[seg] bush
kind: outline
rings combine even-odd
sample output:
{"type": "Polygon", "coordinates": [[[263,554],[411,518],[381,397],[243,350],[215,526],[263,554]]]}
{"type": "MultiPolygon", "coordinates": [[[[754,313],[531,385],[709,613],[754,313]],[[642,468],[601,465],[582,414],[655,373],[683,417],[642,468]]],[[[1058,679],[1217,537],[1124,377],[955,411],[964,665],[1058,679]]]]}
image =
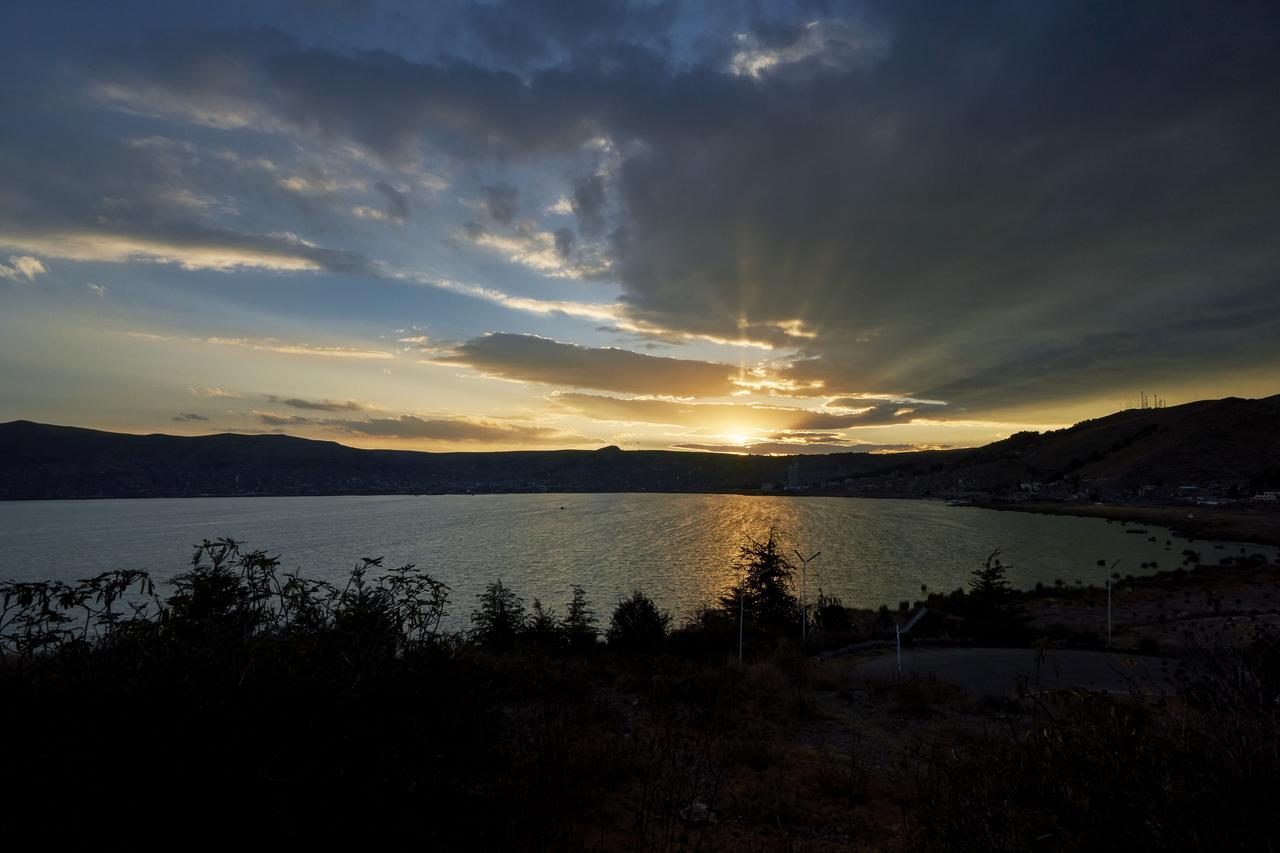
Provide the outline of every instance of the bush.
{"type": "Polygon", "coordinates": [[[840,598],[834,595],[827,596],[820,588],[812,618],[812,629],[818,633],[834,633],[848,631],[852,626],[848,610],[844,607],[840,598]]]}
{"type": "Polygon", "coordinates": [[[670,622],[670,615],[659,609],[652,599],[637,589],[628,597],[621,600],[613,611],[607,637],[610,647],[625,652],[657,651],[662,646],[666,638],[670,622]]]}
{"type": "Polygon", "coordinates": [[[382,574],[376,560],[362,561],[344,586],[276,574],[277,561],[228,541],[205,544],[158,616],[141,617],[138,609],[157,603],[143,575],[121,571],[71,584],[0,584],[0,730],[5,731],[0,826],[7,839],[38,838],[54,827],[69,838],[88,837],[126,813],[137,816],[156,837],[189,838],[194,825],[208,838],[255,836],[294,844],[398,841],[429,849],[573,849],[596,799],[631,761],[627,746],[591,702],[583,671],[543,666],[538,657],[417,653],[444,642],[434,635],[447,590],[410,566],[382,574]],[[67,769],[104,750],[126,757],[77,773],[77,802],[47,796],[66,782],[67,769]],[[506,711],[534,707],[537,716],[506,711]]]}

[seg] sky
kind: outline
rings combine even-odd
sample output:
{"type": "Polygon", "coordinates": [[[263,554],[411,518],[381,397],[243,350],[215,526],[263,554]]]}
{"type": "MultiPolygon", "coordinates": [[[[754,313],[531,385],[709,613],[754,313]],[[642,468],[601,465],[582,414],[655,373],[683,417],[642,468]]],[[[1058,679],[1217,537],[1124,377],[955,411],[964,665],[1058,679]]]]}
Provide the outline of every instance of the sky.
{"type": "Polygon", "coordinates": [[[1021,430],[1048,430],[1138,404],[1141,392],[1173,402],[1280,393],[1280,12],[1273,2],[726,2],[286,0],[86,3],[10,1],[0,8],[0,417],[141,433],[281,432],[364,447],[489,450],[617,446],[767,453],[900,450],[981,445],[1021,430]]]}

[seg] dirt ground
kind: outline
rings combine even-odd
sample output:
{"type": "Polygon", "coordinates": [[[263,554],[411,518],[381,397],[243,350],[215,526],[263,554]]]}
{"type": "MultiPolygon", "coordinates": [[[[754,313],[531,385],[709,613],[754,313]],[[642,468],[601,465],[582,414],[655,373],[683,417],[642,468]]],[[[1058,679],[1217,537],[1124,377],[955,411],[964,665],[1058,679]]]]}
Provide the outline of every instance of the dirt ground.
{"type": "MultiPolygon", "coordinates": [[[[1111,636],[1113,647],[1132,650],[1176,652],[1189,642],[1220,636],[1229,643],[1248,642],[1260,624],[1280,625],[1280,564],[1246,566],[1206,566],[1117,581],[1111,593],[1111,636]]],[[[1107,598],[1105,589],[1067,589],[1056,595],[1052,590],[1026,602],[1033,627],[1047,634],[1064,633],[1107,640],[1107,598]]]]}

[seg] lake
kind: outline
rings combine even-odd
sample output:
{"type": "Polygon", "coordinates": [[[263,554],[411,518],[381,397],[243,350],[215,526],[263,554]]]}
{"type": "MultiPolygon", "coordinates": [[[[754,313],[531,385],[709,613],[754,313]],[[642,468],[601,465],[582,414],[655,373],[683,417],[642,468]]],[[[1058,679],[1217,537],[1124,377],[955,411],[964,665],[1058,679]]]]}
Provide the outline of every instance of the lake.
{"type": "Polygon", "coordinates": [[[1097,560],[1117,561],[1120,574],[1143,574],[1143,562],[1174,569],[1182,562],[1182,549],[1193,546],[1208,563],[1245,550],[1275,558],[1276,548],[1185,541],[1155,526],[1140,535],[1101,520],[947,506],[939,502],[845,498],[687,494],[526,494],[500,495],[282,497],[0,502],[0,580],[74,579],[116,568],[146,569],[161,581],[188,568],[192,545],[205,538],[231,537],[281,557],[282,568],[329,580],[339,580],[362,557],[382,556],[387,567],[413,562],[452,587],[449,624],[461,627],[485,584],[499,578],[530,602],[534,596],[562,612],[573,582],[582,585],[598,611],[605,615],[619,596],[642,588],[678,618],[734,583],[734,555],[744,536],[765,537],[771,525],[784,532],[788,546],[823,553],[809,568],[810,599],[822,588],[852,606],[877,606],[920,597],[921,584],[942,592],[962,585],[993,549],[1000,548],[1015,587],[1056,581],[1102,583],[1105,575],[1097,560]]]}

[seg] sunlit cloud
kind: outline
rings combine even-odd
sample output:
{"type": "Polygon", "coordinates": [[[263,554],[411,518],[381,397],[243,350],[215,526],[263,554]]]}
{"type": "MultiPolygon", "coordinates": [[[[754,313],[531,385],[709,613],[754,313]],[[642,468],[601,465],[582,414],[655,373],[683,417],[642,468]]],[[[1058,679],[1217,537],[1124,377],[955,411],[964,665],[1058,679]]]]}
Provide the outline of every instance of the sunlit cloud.
{"type": "Polygon", "coordinates": [[[518,296],[495,289],[468,284],[447,279],[400,271],[388,271],[389,277],[413,282],[468,296],[518,311],[538,315],[558,314],[597,321],[623,322],[624,307],[618,304],[604,303],[586,303],[567,300],[549,300],[518,296]]]}
{"type": "MultiPolygon", "coordinates": [[[[172,234],[154,235],[85,231],[69,231],[36,233],[0,232],[0,245],[45,256],[80,262],[105,262],[112,263],[147,262],[176,265],[189,270],[219,270],[254,269],[289,272],[322,270],[355,271],[367,268],[367,261],[354,254],[322,248],[291,234],[275,235],[243,235],[213,230],[176,229],[172,234]]],[[[37,274],[44,271],[43,265],[31,258],[22,258],[26,265],[18,270],[24,275],[31,269],[37,274]],[[38,270],[30,261],[40,265],[38,270]]]]}
{"type": "Polygon", "coordinates": [[[946,445],[908,443],[880,444],[853,441],[844,442],[793,443],[789,442],[764,441],[742,445],[705,443],[679,443],[671,446],[678,449],[736,454],[779,455],[849,453],[888,454],[929,450],[948,449],[946,445]]]}
{"type": "Polygon", "coordinates": [[[887,56],[889,44],[884,33],[861,22],[833,20],[813,20],[795,28],[787,39],[767,42],[755,33],[740,33],[735,35],[736,48],[730,60],[730,71],[736,75],[757,78],[794,66],[808,63],[823,71],[839,73],[870,66],[887,56]]]}
{"type": "MultiPolygon", "coordinates": [[[[613,331],[635,334],[650,339],[674,343],[703,342],[725,346],[755,348],[769,350],[775,345],[764,340],[680,331],[629,318],[627,306],[619,303],[587,303],[568,300],[551,300],[513,295],[496,289],[472,285],[447,279],[402,272],[388,272],[388,277],[411,281],[479,299],[516,311],[544,316],[557,314],[584,319],[609,322],[613,331]]],[[[800,387],[800,383],[792,382],[793,386],[800,387]]]]}
{"type": "Polygon", "coordinates": [[[367,187],[364,181],[351,179],[340,179],[326,173],[319,173],[311,176],[297,175],[291,175],[278,181],[280,187],[291,192],[303,195],[314,195],[333,194],[348,190],[363,190],[367,187]]]}
{"type": "Polygon", "coordinates": [[[661,399],[629,398],[566,392],[553,395],[549,399],[553,408],[601,421],[656,424],[710,429],[722,434],[743,434],[752,429],[779,430],[842,430],[857,425],[858,415],[789,407],[749,404],[682,402],[661,399]]]}
{"type": "Polygon", "coordinates": [[[365,360],[370,359],[389,359],[394,357],[393,353],[377,350],[366,350],[352,347],[332,346],[285,342],[272,338],[264,338],[260,339],[211,337],[204,340],[209,344],[241,347],[259,351],[287,354],[316,356],[365,360]]]}
{"type": "Polygon", "coordinates": [[[386,351],[361,349],[352,347],[323,345],[282,341],[274,338],[182,337],[142,332],[124,332],[126,336],[141,340],[184,342],[242,348],[258,351],[295,355],[314,356],[363,360],[394,359],[394,354],[386,351]]]}
{"type": "Polygon", "coordinates": [[[240,394],[227,390],[221,387],[205,387],[203,388],[189,387],[190,393],[196,396],[215,398],[224,398],[231,399],[240,397],[240,394]]]}
{"type": "Polygon", "coordinates": [[[497,253],[511,263],[525,267],[550,278],[583,279],[598,279],[607,275],[610,267],[608,260],[598,253],[584,249],[575,251],[575,238],[569,229],[561,229],[555,232],[537,229],[530,223],[523,223],[512,233],[495,233],[472,223],[472,227],[463,230],[459,237],[472,245],[497,253]]]}
{"type": "Polygon", "coordinates": [[[510,261],[552,276],[570,277],[573,273],[566,266],[564,260],[556,250],[554,234],[547,232],[536,232],[532,234],[519,236],[501,235],[484,232],[468,238],[474,245],[493,250],[501,254],[510,261]]]}
{"type": "Polygon", "coordinates": [[[34,281],[37,276],[47,273],[47,268],[38,258],[27,256],[10,256],[8,265],[0,261],[0,278],[5,278],[15,281],[24,280],[28,282],[34,281]]]}
{"type": "Polygon", "coordinates": [[[947,401],[914,398],[909,395],[865,393],[838,397],[828,399],[825,405],[831,408],[845,408],[860,409],[868,405],[891,404],[923,406],[944,406],[948,405],[947,401]]]}

